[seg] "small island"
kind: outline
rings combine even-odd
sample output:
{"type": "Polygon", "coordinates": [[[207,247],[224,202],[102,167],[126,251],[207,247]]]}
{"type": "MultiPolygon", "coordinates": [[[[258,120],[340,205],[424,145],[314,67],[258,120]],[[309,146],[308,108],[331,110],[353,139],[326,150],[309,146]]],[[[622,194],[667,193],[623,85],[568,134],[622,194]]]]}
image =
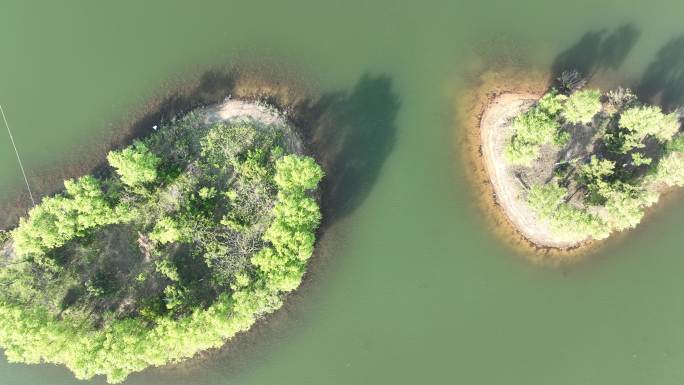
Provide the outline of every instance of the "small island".
{"type": "Polygon", "coordinates": [[[614,233],[636,227],[644,216],[645,210],[657,202],[661,194],[671,187],[684,186],[684,136],[680,131],[681,110],[663,112],[660,107],[640,102],[629,89],[619,88],[606,92],[586,87],[578,72],[566,71],[558,78],[555,85],[543,93],[506,91],[495,95],[484,109],[479,123],[481,154],[496,202],[516,230],[538,250],[573,250],[607,238],[614,233]]]}
{"type": "Polygon", "coordinates": [[[107,155],[108,166],[103,172],[65,181],[63,192],[43,198],[11,231],[0,234],[0,344],[10,362],[64,364],[81,380],[104,374],[110,383],[122,382],[130,373],[183,360],[205,349],[219,347],[238,332],[248,330],[260,316],[280,308],[285,294],[299,287],[314,247],[316,230],[321,219],[317,189],[323,173],[318,164],[304,153],[301,139],[278,110],[256,102],[228,100],[220,105],[196,109],[155,129],[153,133],[107,155]]]}

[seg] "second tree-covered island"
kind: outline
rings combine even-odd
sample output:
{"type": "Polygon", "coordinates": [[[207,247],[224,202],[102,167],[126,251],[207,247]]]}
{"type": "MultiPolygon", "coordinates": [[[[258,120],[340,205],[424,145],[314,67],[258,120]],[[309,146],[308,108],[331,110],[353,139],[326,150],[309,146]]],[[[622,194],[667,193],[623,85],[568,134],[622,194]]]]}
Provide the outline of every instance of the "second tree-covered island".
{"type": "Polygon", "coordinates": [[[569,249],[607,238],[612,233],[636,227],[644,216],[645,209],[657,202],[662,192],[671,187],[684,185],[684,137],[680,132],[680,111],[662,111],[660,107],[640,102],[629,89],[621,88],[605,92],[586,88],[576,72],[566,72],[558,80],[558,84],[542,95],[507,92],[496,96],[485,109],[480,122],[482,155],[498,204],[518,231],[537,248],[569,249]]]}
{"type": "Polygon", "coordinates": [[[321,216],[315,193],[323,172],[313,159],[303,155],[302,141],[277,110],[255,103],[232,100],[214,107],[199,109],[160,127],[157,131],[123,149],[109,153],[105,172],[64,181],[64,192],[43,199],[0,241],[0,343],[9,361],[29,363],[46,362],[64,364],[82,379],[105,374],[109,382],[121,382],[132,372],[189,358],[201,350],[219,346],[240,331],[248,330],[258,317],[280,307],[285,294],[299,287],[314,246],[315,235],[321,216]]]}

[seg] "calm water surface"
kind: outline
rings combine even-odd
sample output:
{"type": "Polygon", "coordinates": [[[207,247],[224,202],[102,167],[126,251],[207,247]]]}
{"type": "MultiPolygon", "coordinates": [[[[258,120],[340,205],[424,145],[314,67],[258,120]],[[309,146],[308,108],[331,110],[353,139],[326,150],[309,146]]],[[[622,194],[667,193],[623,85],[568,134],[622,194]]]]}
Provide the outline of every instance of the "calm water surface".
{"type": "MultiPolygon", "coordinates": [[[[627,79],[651,95],[664,87],[667,104],[680,103],[684,54],[683,1],[384,1],[226,1],[4,2],[0,25],[0,96],[32,182],[81,158],[159,90],[185,76],[251,57],[293,68],[319,91],[360,95],[350,113],[360,111],[363,132],[350,142],[367,153],[350,156],[349,163],[361,162],[363,174],[349,179],[355,200],[323,236],[313,278],[284,311],[225,350],[174,369],[155,369],[131,376],[126,384],[268,385],[389,384],[546,385],[672,385],[684,383],[684,259],[680,248],[684,218],[684,200],[674,201],[625,240],[610,245],[588,263],[562,270],[533,267],[491,237],[472,199],[454,143],[453,96],[464,88],[464,78],[496,52],[546,68],[568,59],[588,71],[609,70],[612,77],[627,79]]],[[[75,384],[73,376],[62,367],[13,365],[0,360],[1,385],[75,384]]],[[[23,183],[6,134],[0,135],[0,196],[9,198],[23,183]]]]}

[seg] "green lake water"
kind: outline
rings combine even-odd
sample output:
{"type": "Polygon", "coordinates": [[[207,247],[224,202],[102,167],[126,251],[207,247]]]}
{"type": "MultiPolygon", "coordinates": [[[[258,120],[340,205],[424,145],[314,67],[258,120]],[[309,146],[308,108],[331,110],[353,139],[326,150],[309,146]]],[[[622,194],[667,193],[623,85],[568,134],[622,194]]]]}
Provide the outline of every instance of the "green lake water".
{"type": "MultiPolygon", "coordinates": [[[[186,77],[245,60],[268,62],[278,73],[295,73],[317,92],[351,94],[346,113],[351,136],[341,140],[349,148],[336,163],[338,191],[328,203],[338,214],[323,234],[309,278],[283,309],[221,351],[173,368],[152,369],[130,376],[126,384],[355,385],[367,384],[564,385],[674,385],[684,383],[684,260],[681,248],[684,224],[684,199],[673,199],[622,240],[610,243],[589,261],[570,268],[556,269],[534,267],[493,237],[473,200],[455,142],[454,95],[463,90],[466,78],[482,64],[505,57],[543,69],[570,62],[586,71],[605,71],[652,96],[661,90],[666,104],[684,103],[684,46],[683,1],[594,1],[466,1],[262,1],[189,1],[48,2],[2,1],[0,24],[0,97],[32,184],[83,159],[158,92],[186,77]]],[[[58,385],[79,383],[63,366],[9,364],[1,358],[0,385],[58,385]]],[[[7,201],[24,184],[7,135],[0,132],[0,197],[7,201]]]]}

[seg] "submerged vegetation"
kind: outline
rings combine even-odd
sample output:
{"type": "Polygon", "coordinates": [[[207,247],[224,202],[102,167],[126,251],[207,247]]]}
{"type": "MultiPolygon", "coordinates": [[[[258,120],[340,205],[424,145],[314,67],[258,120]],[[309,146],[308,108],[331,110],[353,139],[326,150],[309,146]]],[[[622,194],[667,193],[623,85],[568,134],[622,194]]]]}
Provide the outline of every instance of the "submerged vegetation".
{"type": "Polygon", "coordinates": [[[660,107],[640,103],[630,90],[621,88],[605,93],[592,89],[578,90],[584,85],[575,74],[566,74],[561,77],[559,90],[552,88],[530,108],[516,116],[512,123],[514,133],[505,150],[506,157],[516,176],[525,185],[523,198],[540,219],[546,221],[553,235],[559,240],[577,242],[592,239],[605,239],[612,232],[635,227],[643,217],[645,209],[657,201],[664,188],[684,185],[684,135],[680,134],[679,112],[664,113],[660,107]]]}
{"type": "Polygon", "coordinates": [[[295,154],[286,144],[288,133],[257,121],[205,124],[201,113],[194,112],[161,128],[158,132],[119,151],[112,151],[107,157],[111,170],[104,178],[90,175],[64,182],[64,192],[41,200],[10,234],[1,234],[13,246],[0,267],[0,345],[10,361],[29,363],[47,362],[64,364],[82,379],[105,374],[109,382],[120,382],[133,372],[189,357],[201,350],[220,346],[226,339],[249,328],[259,316],[279,308],[284,294],[298,287],[313,249],[316,229],[322,217],[313,194],[324,173],[312,158],[295,154]]]}

